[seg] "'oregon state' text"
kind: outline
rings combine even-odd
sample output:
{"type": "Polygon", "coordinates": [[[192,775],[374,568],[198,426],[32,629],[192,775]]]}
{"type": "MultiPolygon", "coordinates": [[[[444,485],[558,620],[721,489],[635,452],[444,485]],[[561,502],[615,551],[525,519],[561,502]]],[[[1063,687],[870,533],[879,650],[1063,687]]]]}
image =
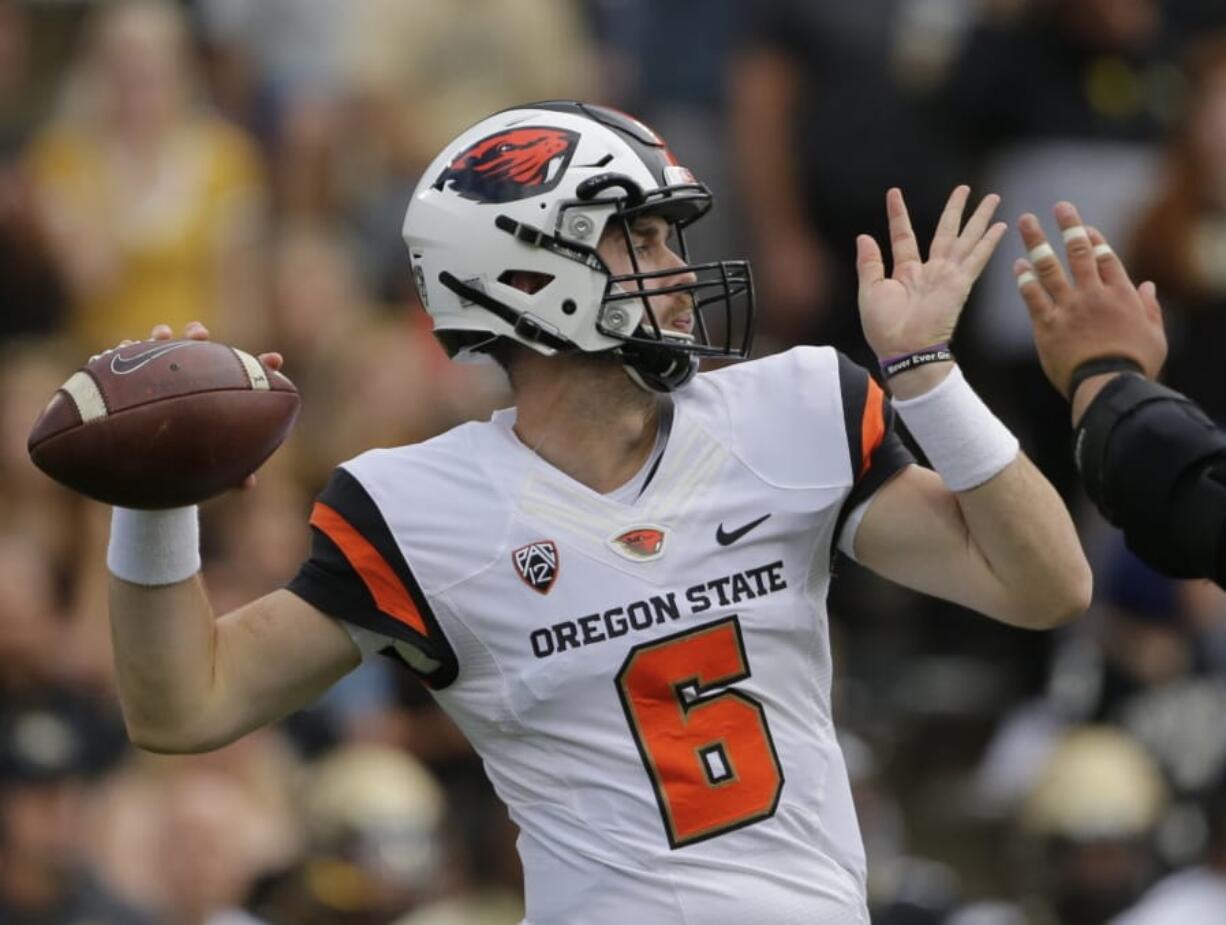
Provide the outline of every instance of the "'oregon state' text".
{"type": "Polygon", "coordinates": [[[608,641],[626,635],[632,631],[643,631],[681,618],[683,605],[687,614],[701,614],[715,607],[727,607],[786,589],[788,585],[783,575],[783,562],[776,562],[721,577],[689,587],[682,592],[674,591],[649,597],[536,629],[530,633],[529,640],[534,656],[542,659],[568,650],[608,641]]]}

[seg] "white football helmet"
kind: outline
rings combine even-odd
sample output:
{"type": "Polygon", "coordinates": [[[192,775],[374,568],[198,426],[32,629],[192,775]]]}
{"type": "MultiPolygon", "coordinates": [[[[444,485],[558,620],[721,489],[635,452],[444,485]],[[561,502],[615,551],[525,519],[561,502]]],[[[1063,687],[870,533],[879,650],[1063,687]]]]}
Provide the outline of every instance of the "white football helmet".
{"type": "Polygon", "coordinates": [[[669,391],[690,381],[702,356],[744,358],[750,351],[754,302],[750,268],[744,259],[690,264],[683,230],[711,209],[711,192],[677,162],[660,137],[644,124],[616,110],[569,100],[528,104],[492,115],[459,135],[426,170],[409,205],[403,228],[419,294],[433,320],[434,332],[451,356],[460,359],[481,354],[500,338],[509,338],[547,355],[565,351],[616,352],[636,383],[657,391],[669,391]],[[595,249],[609,222],[619,222],[628,233],[631,220],[644,214],[660,215],[671,224],[684,267],[643,273],[630,247],[632,273],[614,276],[595,249]],[[690,280],[651,290],[652,295],[685,291],[695,303],[695,334],[662,329],[643,295],[645,280],[688,275],[690,280]],[[525,272],[545,283],[531,293],[511,283],[525,272]],[[723,314],[712,325],[702,315],[712,307],[723,314]]]}

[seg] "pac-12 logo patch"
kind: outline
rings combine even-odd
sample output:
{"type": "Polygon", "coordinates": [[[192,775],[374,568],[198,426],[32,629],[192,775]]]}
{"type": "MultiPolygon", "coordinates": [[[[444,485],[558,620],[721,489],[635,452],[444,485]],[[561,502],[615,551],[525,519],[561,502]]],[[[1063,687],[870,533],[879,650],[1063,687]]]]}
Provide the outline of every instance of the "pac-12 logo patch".
{"type": "Polygon", "coordinates": [[[580,137],[578,132],[559,128],[526,126],[502,131],[479,140],[455,156],[432,186],[438,191],[449,187],[463,198],[483,203],[506,203],[549,192],[559,183],[577,147],[580,137]]]}
{"type": "Polygon", "coordinates": [[[653,525],[645,525],[630,529],[610,539],[609,544],[612,548],[623,556],[634,561],[647,561],[657,559],[663,554],[666,535],[665,530],[653,525]]]}
{"type": "Polygon", "coordinates": [[[514,566],[521,579],[532,589],[542,594],[547,594],[556,580],[559,564],[559,556],[555,543],[550,540],[540,540],[514,550],[512,556],[514,566]]]}

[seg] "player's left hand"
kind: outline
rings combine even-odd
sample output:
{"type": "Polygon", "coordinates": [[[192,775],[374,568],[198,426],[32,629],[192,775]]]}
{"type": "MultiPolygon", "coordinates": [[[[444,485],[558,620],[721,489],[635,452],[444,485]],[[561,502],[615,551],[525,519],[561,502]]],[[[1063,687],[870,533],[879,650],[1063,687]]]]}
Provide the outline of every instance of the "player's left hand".
{"type": "Polygon", "coordinates": [[[993,193],[984,197],[963,226],[962,218],[971,188],[961,184],[950,195],[924,261],[912,228],[903,195],[897,187],[887,191],[886,202],[892,253],[892,274],[887,278],[880,246],[869,234],[857,237],[857,270],[859,278],[859,307],[866,340],[881,361],[912,353],[950,340],[972,286],[1008,228],[1004,221],[989,225],[1001,198],[993,193]]]}

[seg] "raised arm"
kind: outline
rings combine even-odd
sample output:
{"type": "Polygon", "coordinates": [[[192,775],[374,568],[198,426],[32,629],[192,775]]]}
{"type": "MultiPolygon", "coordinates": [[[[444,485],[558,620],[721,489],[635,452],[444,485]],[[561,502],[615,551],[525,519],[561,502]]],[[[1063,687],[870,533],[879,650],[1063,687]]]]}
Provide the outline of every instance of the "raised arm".
{"type": "MultiPolygon", "coordinates": [[[[360,662],[360,653],[341,625],[289,591],[279,590],[216,619],[200,578],[196,508],[156,512],[115,510],[109,550],[111,622],[118,688],[129,736],[136,746],[159,752],[198,752],[219,747],[306,704],[360,662]]],[[[203,326],[193,325],[185,332],[190,338],[208,338],[203,326]]],[[[274,369],[280,366],[280,356],[268,353],[261,358],[274,369]]],[[[153,337],[170,338],[170,328],[160,325],[153,337]]]]}
{"type": "Polygon", "coordinates": [[[861,316],[867,340],[882,363],[900,415],[937,471],[911,466],[881,489],[872,499],[853,541],[857,559],[882,575],[914,589],[948,599],[1014,625],[1036,629],[1052,627],[1082,612],[1089,604],[1092,577],[1070,517],[1056,491],[1018,449],[1017,442],[975,395],[946,351],[969,291],[1004,233],[1004,223],[989,224],[999,198],[987,196],[962,228],[962,215],[970,190],[960,186],[950,197],[925,261],[921,256],[900,191],[892,189],[887,196],[894,271],[887,278],[880,248],[870,236],[858,239],[861,316]]]}

